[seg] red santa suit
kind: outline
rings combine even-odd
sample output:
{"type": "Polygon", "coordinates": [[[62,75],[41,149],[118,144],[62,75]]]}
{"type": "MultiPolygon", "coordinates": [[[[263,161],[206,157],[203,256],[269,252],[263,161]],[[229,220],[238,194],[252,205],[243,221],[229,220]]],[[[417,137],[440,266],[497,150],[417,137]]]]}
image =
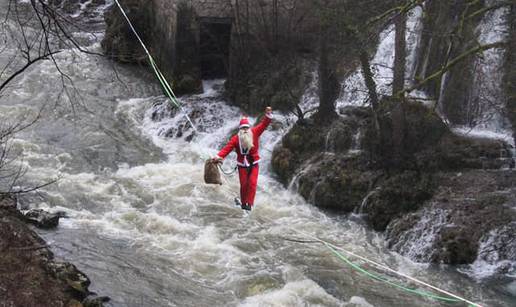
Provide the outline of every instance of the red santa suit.
{"type": "MultiPolygon", "coordinates": [[[[272,114],[268,113],[267,112],[259,124],[251,128],[253,139],[253,147],[247,150],[242,148],[239,136],[238,134],[234,135],[226,145],[220,151],[217,156],[223,159],[233,150],[235,150],[237,154],[237,163],[239,172],[241,203],[244,204],[249,204],[252,208],[256,192],[257,183],[259,168],[258,164],[260,160],[259,152],[259,139],[261,135],[272,121],[272,114]]],[[[249,127],[249,121],[246,117],[241,119],[239,128],[249,127]]]]}

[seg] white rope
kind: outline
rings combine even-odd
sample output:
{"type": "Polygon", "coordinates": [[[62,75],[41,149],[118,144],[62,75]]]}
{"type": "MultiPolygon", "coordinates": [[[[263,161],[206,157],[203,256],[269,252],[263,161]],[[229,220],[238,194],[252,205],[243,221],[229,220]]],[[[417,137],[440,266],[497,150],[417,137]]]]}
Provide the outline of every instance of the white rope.
{"type": "MultiPolygon", "coordinates": [[[[480,304],[476,303],[442,289],[420,280],[395,270],[385,265],[376,262],[367,258],[354,253],[343,248],[321,239],[317,237],[300,230],[293,228],[289,228],[305,237],[329,246],[333,248],[344,252],[352,256],[362,260],[375,266],[378,268],[385,270],[407,279],[419,284],[427,287],[467,303],[473,306],[478,307],[482,307],[480,304]]],[[[267,218],[261,217],[263,219],[267,220],[271,223],[280,226],[282,226],[267,218]]]]}

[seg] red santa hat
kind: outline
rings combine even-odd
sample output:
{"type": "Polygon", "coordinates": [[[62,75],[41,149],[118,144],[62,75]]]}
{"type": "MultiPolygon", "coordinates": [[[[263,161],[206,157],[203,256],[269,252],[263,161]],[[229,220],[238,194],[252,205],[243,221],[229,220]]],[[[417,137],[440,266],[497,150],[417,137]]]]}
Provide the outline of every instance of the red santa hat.
{"type": "Polygon", "coordinates": [[[249,121],[247,117],[243,117],[240,121],[239,125],[239,129],[245,128],[249,128],[250,126],[250,125],[249,121]]]}

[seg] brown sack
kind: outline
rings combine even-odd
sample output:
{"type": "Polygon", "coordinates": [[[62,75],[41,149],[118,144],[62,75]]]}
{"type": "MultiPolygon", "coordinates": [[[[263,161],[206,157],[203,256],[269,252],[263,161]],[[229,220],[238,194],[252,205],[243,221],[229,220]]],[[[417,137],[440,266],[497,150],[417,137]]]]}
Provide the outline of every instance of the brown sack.
{"type": "Polygon", "coordinates": [[[215,163],[210,159],[209,159],[205,161],[204,176],[205,183],[210,184],[217,184],[222,185],[222,182],[218,167],[217,168],[217,163],[215,163]]]}

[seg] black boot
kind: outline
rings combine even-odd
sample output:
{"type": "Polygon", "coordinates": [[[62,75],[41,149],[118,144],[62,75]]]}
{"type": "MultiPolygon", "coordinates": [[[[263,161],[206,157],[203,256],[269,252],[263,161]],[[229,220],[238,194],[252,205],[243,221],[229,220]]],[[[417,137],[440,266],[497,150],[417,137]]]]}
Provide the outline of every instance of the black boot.
{"type": "Polygon", "coordinates": [[[252,209],[251,205],[247,204],[242,204],[241,207],[243,210],[251,211],[252,209]]]}
{"type": "Polygon", "coordinates": [[[236,198],[235,196],[234,201],[235,206],[241,207],[242,205],[241,201],[237,196],[236,198]]]}

